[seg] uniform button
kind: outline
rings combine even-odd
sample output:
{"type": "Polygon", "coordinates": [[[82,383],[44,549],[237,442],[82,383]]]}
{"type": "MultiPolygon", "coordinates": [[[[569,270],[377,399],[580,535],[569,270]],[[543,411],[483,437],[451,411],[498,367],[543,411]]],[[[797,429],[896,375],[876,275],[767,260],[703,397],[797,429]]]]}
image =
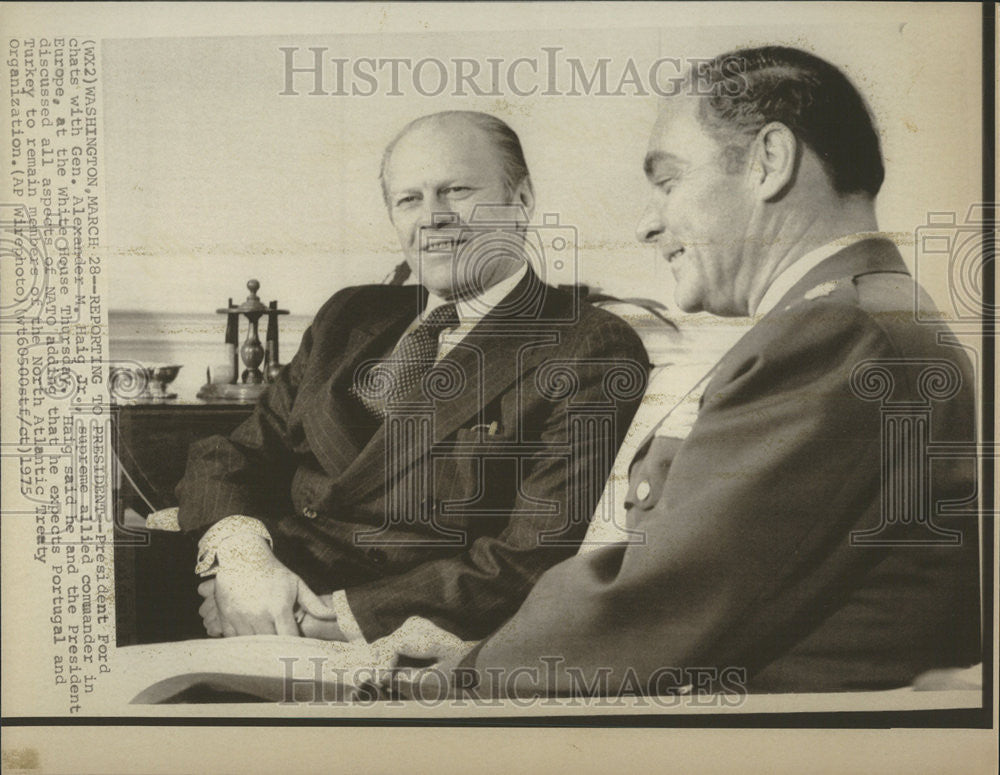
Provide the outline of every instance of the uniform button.
{"type": "Polygon", "coordinates": [[[648,480],[643,480],[637,485],[636,492],[636,496],[639,501],[644,501],[649,497],[651,490],[648,480]]]}
{"type": "Polygon", "coordinates": [[[311,509],[313,508],[305,507],[302,512],[303,516],[309,519],[315,519],[318,515],[315,509],[311,509]]]}

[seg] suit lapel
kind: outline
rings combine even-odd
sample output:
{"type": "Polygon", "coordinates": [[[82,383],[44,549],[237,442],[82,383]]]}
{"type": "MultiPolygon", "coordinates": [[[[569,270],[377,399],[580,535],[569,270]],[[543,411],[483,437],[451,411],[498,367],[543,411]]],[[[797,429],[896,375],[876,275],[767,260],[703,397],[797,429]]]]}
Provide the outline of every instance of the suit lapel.
{"type": "Polygon", "coordinates": [[[865,274],[880,272],[909,273],[895,244],[888,239],[875,237],[857,242],[842,249],[810,270],[784,294],[775,306],[734,344],[720,360],[711,381],[703,393],[703,397],[714,392],[716,381],[721,378],[729,379],[728,363],[734,358],[742,358],[741,352],[745,343],[760,335],[767,326],[761,327],[773,316],[779,314],[791,305],[803,300],[809,291],[824,283],[842,280],[865,274]]]}
{"type": "MultiPolygon", "coordinates": [[[[871,239],[856,243],[835,254],[812,269],[789,290],[769,314],[774,314],[800,299],[811,289],[822,283],[872,272],[908,272],[895,244],[886,239],[871,239]]],[[[698,384],[707,383],[699,399],[699,412],[704,402],[705,395],[713,391],[713,384],[718,376],[727,372],[725,365],[757,326],[756,325],[727,351],[698,384]]],[[[645,457],[660,427],[675,409],[675,404],[646,435],[629,464],[629,471],[645,457]]]]}
{"type": "MultiPolygon", "coordinates": [[[[528,273],[509,295],[479,322],[435,367],[441,369],[442,381],[458,379],[459,388],[445,398],[426,396],[420,382],[404,401],[422,412],[433,406],[431,444],[438,444],[461,426],[470,422],[480,424],[496,418],[485,418],[482,413],[492,400],[520,376],[518,358],[524,345],[548,335],[544,324],[540,324],[545,297],[545,287],[530,269],[528,273]]],[[[403,446],[393,451],[390,458],[403,464],[399,470],[387,471],[387,423],[383,423],[362,452],[342,474],[347,496],[358,499],[384,486],[390,476],[395,478],[431,452],[421,437],[411,434],[398,441],[403,446]]]]}
{"type": "Polygon", "coordinates": [[[438,402],[433,431],[433,442],[439,443],[466,422],[484,423],[497,418],[485,418],[483,412],[493,399],[518,378],[531,359],[530,351],[518,362],[524,348],[550,338],[553,343],[558,340],[542,324],[545,287],[530,269],[525,277],[508,296],[482,319],[440,363],[442,369],[452,371],[464,380],[464,387],[452,398],[438,402]]]}
{"type": "Polygon", "coordinates": [[[378,358],[390,349],[417,314],[419,303],[427,296],[420,286],[407,286],[402,292],[398,306],[376,308],[364,310],[365,316],[351,329],[336,366],[328,378],[317,388],[318,396],[317,405],[310,409],[308,421],[303,424],[310,447],[319,462],[331,477],[342,476],[356,463],[363,448],[356,443],[357,435],[350,430],[360,423],[358,407],[349,394],[356,369],[367,360],[378,358]]]}

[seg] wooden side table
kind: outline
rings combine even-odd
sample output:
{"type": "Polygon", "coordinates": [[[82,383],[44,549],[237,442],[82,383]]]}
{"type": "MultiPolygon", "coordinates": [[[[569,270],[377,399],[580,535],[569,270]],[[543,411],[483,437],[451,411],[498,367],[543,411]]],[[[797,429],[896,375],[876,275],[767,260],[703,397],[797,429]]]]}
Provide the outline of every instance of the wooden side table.
{"type": "Polygon", "coordinates": [[[177,505],[174,489],[184,473],[190,443],[217,434],[228,434],[252,413],[254,404],[189,401],[136,402],[119,405],[113,411],[113,447],[117,460],[114,510],[117,645],[156,642],[204,635],[197,613],[200,601],[196,591],[198,580],[193,573],[196,550],[195,537],[145,530],[136,515],[144,518],[149,512],[177,505]]]}

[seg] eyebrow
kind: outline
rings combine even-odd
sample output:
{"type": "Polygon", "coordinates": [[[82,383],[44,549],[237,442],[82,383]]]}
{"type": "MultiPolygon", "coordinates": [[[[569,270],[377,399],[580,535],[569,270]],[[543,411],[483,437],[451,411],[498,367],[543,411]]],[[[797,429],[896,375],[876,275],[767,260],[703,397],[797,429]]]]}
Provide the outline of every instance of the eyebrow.
{"type": "Polygon", "coordinates": [[[673,154],[662,151],[650,151],[646,156],[644,160],[644,171],[647,177],[652,176],[656,166],[660,163],[669,163],[679,167],[683,165],[683,160],[673,154]]]}
{"type": "MultiPolygon", "coordinates": [[[[463,178],[450,178],[436,185],[436,189],[441,189],[451,187],[458,185],[470,188],[477,188],[478,186],[470,181],[463,178]]],[[[387,192],[392,199],[405,194],[416,193],[421,193],[424,183],[399,189],[387,188],[387,192]]]]}

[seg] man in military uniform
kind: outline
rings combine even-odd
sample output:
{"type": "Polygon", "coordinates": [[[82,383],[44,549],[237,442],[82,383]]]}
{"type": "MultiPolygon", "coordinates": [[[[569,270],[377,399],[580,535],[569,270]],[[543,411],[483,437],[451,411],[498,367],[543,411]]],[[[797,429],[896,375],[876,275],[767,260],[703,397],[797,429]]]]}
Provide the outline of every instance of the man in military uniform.
{"type": "Polygon", "coordinates": [[[973,373],[965,352],[950,343],[947,327],[916,323],[914,303],[928,304],[891,241],[877,233],[875,202],[884,174],[877,132],[861,96],[837,68],[799,50],[770,47],[733,52],[691,72],[688,94],[668,99],[654,127],[644,168],[654,191],[638,232],[672,267],[677,302],[685,311],[753,317],[755,324],[700,383],[699,413],[688,431],[667,417],[640,447],[630,469],[627,516],[641,538],[569,558],[544,574],[514,617],[465,657],[453,678],[459,689],[495,695],[661,693],[687,690],[832,691],[899,687],[930,668],[969,665],[979,660],[978,534],[973,459],[928,460],[922,453],[926,441],[967,444],[975,439],[973,373]],[[931,506],[964,501],[967,510],[942,508],[939,516],[931,506]]]}

